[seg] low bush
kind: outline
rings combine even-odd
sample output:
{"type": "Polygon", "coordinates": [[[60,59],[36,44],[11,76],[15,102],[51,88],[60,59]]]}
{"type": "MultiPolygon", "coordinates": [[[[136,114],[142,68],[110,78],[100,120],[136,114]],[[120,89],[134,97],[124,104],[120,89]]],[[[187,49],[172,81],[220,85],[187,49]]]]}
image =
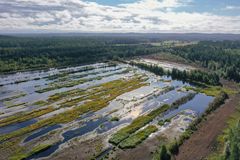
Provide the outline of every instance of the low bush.
{"type": "Polygon", "coordinates": [[[109,120],[112,121],[119,121],[119,118],[117,117],[113,117],[109,120]]]}
{"type": "Polygon", "coordinates": [[[30,157],[31,157],[31,156],[43,151],[48,149],[48,148],[52,146],[49,144],[42,144],[44,145],[40,145],[33,148],[30,152],[26,153],[19,153],[11,157],[10,156],[10,160],[24,160],[30,157]]]}
{"type": "Polygon", "coordinates": [[[226,93],[223,91],[221,91],[219,95],[215,98],[213,102],[211,103],[210,104],[207,110],[206,109],[206,114],[208,114],[215,110],[216,109],[221,105],[224,104],[224,101],[229,98],[228,97],[227,93],[226,93]]]}
{"type": "Polygon", "coordinates": [[[112,136],[109,141],[109,142],[114,144],[116,145],[120,143],[122,141],[127,138],[132,134],[138,130],[143,127],[151,121],[160,114],[166,111],[171,107],[165,103],[164,105],[146,115],[141,116],[137,118],[129,125],[123,128],[116,133],[112,135],[112,136]]]}
{"type": "Polygon", "coordinates": [[[179,145],[177,141],[178,140],[174,140],[173,142],[168,145],[168,149],[171,154],[174,155],[178,154],[179,150],[179,145]]]}
{"type": "Polygon", "coordinates": [[[171,158],[171,157],[167,151],[167,149],[165,145],[163,145],[160,152],[160,160],[170,160],[171,158]]]}
{"type": "Polygon", "coordinates": [[[123,149],[126,148],[133,148],[137,146],[135,145],[137,145],[143,141],[152,133],[157,131],[158,130],[156,126],[150,125],[149,126],[142,130],[132,135],[126,139],[122,141],[119,145],[119,147],[123,149]]]}

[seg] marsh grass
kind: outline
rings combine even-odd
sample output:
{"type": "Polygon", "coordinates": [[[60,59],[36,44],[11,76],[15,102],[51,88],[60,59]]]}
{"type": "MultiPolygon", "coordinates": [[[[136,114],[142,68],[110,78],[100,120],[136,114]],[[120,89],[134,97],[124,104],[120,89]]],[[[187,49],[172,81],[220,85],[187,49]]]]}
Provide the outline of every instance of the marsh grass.
{"type": "Polygon", "coordinates": [[[146,139],[147,139],[149,135],[157,131],[158,130],[156,126],[152,125],[150,125],[145,128],[141,130],[136,133],[133,134],[126,139],[122,141],[119,145],[119,146],[121,149],[130,148],[135,148],[135,147],[146,139]]]}
{"type": "MultiPolygon", "coordinates": [[[[118,96],[126,92],[128,92],[146,85],[146,83],[142,83],[142,77],[135,77],[133,78],[128,80],[124,80],[122,79],[109,82],[97,86],[97,90],[100,89],[98,90],[104,91],[101,96],[98,96],[97,98],[83,104],[84,105],[77,106],[70,110],[68,110],[62,113],[60,113],[49,118],[42,120],[39,121],[31,125],[16,131],[10,133],[5,135],[0,136],[0,142],[2,142],[8,140],[12,138],[21,136],[28,133],[43,127],[56,124],[67,123],[72,121],[76,119],[80,116],[85,113],[98,111],[99,110],[107,106],[109,102],[110,101],[114,99],[118,96]],[[106,95],[111,95],[109,96],[106,99],[106,95]]],[[[20,115],[22,116],[17,117],[18,121],[22,120],[23,119],[25,120],[31,118],[36,114],[33,112],[32,114],[28,114],[24,116],[20,115]]],[[[16,117],[12,117],[10,122],[9,121],[4,119],[4,124],[8,123],[12,123],[15,121],[16,117]]],[[[39,114],[35,115],[39,117],[39,114]]]]}
{"type": "Polygon", "coordinates": [[[195,87],[185,86],[184,88],[187,90],[192,90],[198,92],[203,93],[209,96],[213,96],[215,97],[219,95],[222,91],[227,93],[229,95],[236,94],[237,92],[228,88],[218,86],[214,86],[200,87],[195,87]]]}
{"type": "Polygon", "coordinates": [[[117,145],[124,140],[141,128],[143,127],[150,122],[156,117],[160,114],[166,111],[170,108],[170,106],[166,104],[162,105],[164,106],[158,107],[160,108],[154,110],[148,114],[146,115],[141,116],[137,118],[129,125],[121,129],[114,134],[112,136],[109,140],[109,142],[115,145],[117,145]]]}
{"type": "Polygon", "coordinates": [[[42,93],[58,89],[65,88],[69,88],[77,85],[82,84],[86,82],[97,80],[101,80],[103,78],[112,76],[117,74],[121,74],[129,72],[129,70],[124,70],[124,71],[117,73],[112,73],[107,75],[95,77],[93,78],[84,79],[84,78],[76,80],[71,80],[67,79],[67,81],[54,82],[50,83],[48,87],[41,89],[35,91],[38,93],[42,93]]]}
{"type": "Polygon", "coordinates": [[[11,124],[23,122],[40,116],[51,112],[55,110],[54,108],[50,106],[51,107],[44,108],[37,110],[32,111],[30,112],[22,113],[11,116],[8,117],[0,120],[0,127],[6,126],[11,124]]]}
{"type": "Polygon", "coordinates": [[[20,103],[8,106],[6,107],[9,108],[18,107],[26,104],[25,101],[24,103],[20,103]]]}
{"type": "Polygon", "coordinates": [[[8,159],[12,160],[23,160],[28,158],[33,155],[43,151],[46,150],[51,147],[51,144],[42,144],[40,145],[39,145],[33,148],[30,152],[24,153],[21,152],[17,153],[13,156],[8,159]]]}
{"type": "Polygon", "coordinates": [[[10,101],[18,98],[23,97],[27,95],[26,93],[22,93],[11,97],[5,98],[1,100],[0,101],[5,102],[6,101],[10,101]]]}
{"type": "Polygon", "coordinates": [[[41,101],[37,101],[32,104],[34,105],[43,106],[48,104],[48,102],[47,101],[39,100],[41,101]]]}

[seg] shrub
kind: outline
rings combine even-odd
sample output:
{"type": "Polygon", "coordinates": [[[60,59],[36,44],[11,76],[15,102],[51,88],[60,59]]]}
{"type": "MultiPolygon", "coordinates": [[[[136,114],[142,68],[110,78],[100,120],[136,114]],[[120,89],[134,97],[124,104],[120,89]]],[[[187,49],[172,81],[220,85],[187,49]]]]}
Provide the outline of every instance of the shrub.
{"type": "Polygon", "coordinates": [[[128,138],[121,142],[119,145],[120,148],[133,148],[137,146],[135,145],[137,145],[143,141],[152,133],[157,131],[157,127],[153,126],[154,125],[149,125],[149,126],[142,130],[132,135],[128,138]]]}
{"type": "Polygon", "coordinates": [[[178,140],[174,140],[173,142],[169,144],[168,149],[170,153],[174,155],[178,154],[179,150],[179,145],[177,141],[178,140]]]}
{"type": "Polygon", "coordinates": [[[158,123],[158,125],[163,126],[165,122],[162,120],[161,119],[158,123]]]}
{"type": "Polygon", "coordinates": [[[120,143],[122,141],[127,138],[132,134],[138,130],[143,127],[150,122],[156,117],[160,114],[166,111],[170,108],[170,106],[166,104],[162,105],[164,106],[159,107],[159,108],[154,110],[147,115],[141,116],[137,118],[129,125],[123,128],[116,133],[112,135],[112,136],[109,141],[109,142],[114,144],[116,145],[120,143]]]}
{"type": "Polygon", "coordinates": [[[219,95],[215,98],[213,102],[211,103],[210,104],[207,110],[206,109],[206,114],[208,114],[217,109],[220,105],[224,104],[224,102],[228,97],[227,93],[223,91],[221,91],[219,95]]]}
{"type": "Polygon", "coordinates": [[[109,120],[112,121],[119,121],[119,118],[117,117],[113,117],[109,120]]]}
{"type": "Polygon", "coordinates": [[[165,145],[164,144],[161,148],[160,153],[160,160],[170,160],[171,158],[171,157],[167,151],[167,149],[165,145]]]}

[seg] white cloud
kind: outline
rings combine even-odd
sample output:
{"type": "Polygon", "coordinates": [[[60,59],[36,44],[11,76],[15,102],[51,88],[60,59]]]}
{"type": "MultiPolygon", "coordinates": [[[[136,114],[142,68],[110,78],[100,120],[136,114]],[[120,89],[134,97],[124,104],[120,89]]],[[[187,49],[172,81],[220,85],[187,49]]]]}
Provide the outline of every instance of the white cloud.
{"type": "Polygon", "coordinates": [[[122,4],[118,5],[124,7],[128,9],[146,10],[165,9],[168,8],[177,8],[177,7],[185,5],[191,1],[172,0],[165,0],[161,1],[157,0],[142,0],[134,3],[124,4],[122,4]]]}
{"type": "Polygon", "coordinates": [[[209,32],[240,33],[240,16],[221,16],[208,13],[199,13],[195,12],[191,13],[185,12],[178,12],[174,11],[174,8],[185,6],[189,4],[190,0],[164,0],[160,1],[156,0],[143,0],[133,3],[129,3],[112,6],[101,5],[97,3],[79,0],[13,0],[10,2],[7,0],[3,0],[5,3],[0,3],[0,8],[7,6],[8,10],[0,11],[0,30],[10,29],[14,30],[21,29],[66,31],[97,32],[209,32]]]}
{"type": "Polygon", "coordinates": [[[239,10],[240,12],[240,6],[227,6],[223,9],[226,10],[239,10]]]}

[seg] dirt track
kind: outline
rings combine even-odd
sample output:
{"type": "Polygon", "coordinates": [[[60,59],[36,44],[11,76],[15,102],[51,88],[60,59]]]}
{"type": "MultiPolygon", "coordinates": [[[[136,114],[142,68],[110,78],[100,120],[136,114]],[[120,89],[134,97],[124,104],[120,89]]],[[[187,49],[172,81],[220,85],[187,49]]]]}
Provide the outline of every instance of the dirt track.
{"type": "Polygon", "coordinates": [[[213,149],[214,144],[218,135],[222,133],[223,129],[227,126],[226,122],[230,116],[234,113],[236,109],[235,106],[237,106],[240,100],[240,94],[236,94],[238,95],[231,96],[229,100],[227,100],[225,104],[208,116],[206,121],[201,122],[199,126],[197,131],[193,133],[193,134],[180,148],[178,156],[176,156],[176,160],[199,160],[203,159],[210,154],[213,149]]]}

